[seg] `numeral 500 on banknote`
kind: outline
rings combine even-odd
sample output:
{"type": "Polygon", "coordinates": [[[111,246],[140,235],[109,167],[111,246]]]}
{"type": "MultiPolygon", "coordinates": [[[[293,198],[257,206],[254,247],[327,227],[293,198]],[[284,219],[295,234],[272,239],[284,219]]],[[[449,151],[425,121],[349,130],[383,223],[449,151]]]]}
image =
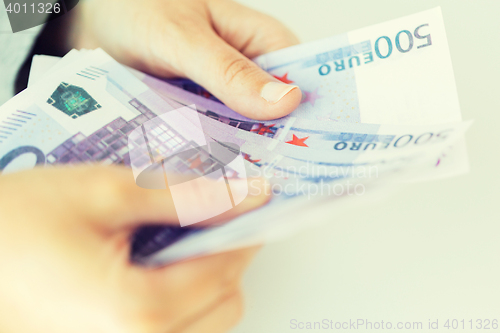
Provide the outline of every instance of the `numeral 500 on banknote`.
{"type": "MultiPolygon", "coordinates": [[[[322,64],[318,70],[320,75],[328,75],[332,70],[332,65],[325,62],[332,61],[335,71],[342,71],[346,69],[346,63],[350,68],[370,63],[374,61],[373,50],[370,39],[347,47],[337,49],[333,51],[317,55],[317,62],[322,64]],[[350,57],[346,62],[343,58],[350,57]]],[[[404,53],[410,52],[414,47],[419,48],[427,47],[432,45],[432,41],[430,33],[424,35],[424,30],[428,29],[429,24],[422,24],[414,29],[413,34],[408,30],[402,30],[397,33],[393,39],[387,36],[382,36],[376,39],[374,46],[374,51],[376,56],[381,59],[385,59],[391,56],[395,47],[399,52],[404,53]],[[422,41],[418,46],[414,38],[422,41]]]]}

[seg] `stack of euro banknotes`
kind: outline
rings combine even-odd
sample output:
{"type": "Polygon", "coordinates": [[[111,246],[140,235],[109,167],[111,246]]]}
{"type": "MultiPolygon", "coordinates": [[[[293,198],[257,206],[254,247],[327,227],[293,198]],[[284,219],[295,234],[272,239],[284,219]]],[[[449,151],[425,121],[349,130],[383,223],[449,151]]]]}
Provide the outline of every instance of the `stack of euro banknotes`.
{"type": "MultiPolygon", "coordinates": [[[[175,172],[195,173],[198,178],[211,174],[212,179],[226,183],[230,196],[231,180],[257,176],[269,179],[273,196],[267,205],[220,226],[199,228],[193,221],[181,226],[149,226],[138,230],[133,239],[132,260],[145,265],[162,265],[185,259],[277,239],[317,222],[318,217],[310,217],[321,207],[335,207],[378,191],[384,184],[435,179],[459,175],[469,171],[463,135],[471,123],[462,121],[448,46],[440,8],[438,8],[317,41],[299,45],[260,56],[253,60],[262,68],[281,81],[299,86],[304,95],[299,107],[287,117],[268,121],[249,119],[233,111],[203,88],[186,79],[160,79],[121,65],[102,50],[73,50],[64,57],[34,56],[28,88],[0,107],[0,173],[5,174],[38,166],[85,163],[122,164],[129,166],[138,186],[157,188],[168,186],[163,179],[157,187],[152,180],[139,181],[144,170],[165,170],[165,163],[175,172]],[[234,155],[226,160],[215,154],[211,144],[219,144],[234,155]]],[[[245,198],[231,197],[228,208],[234,207],[245,198]]]]}

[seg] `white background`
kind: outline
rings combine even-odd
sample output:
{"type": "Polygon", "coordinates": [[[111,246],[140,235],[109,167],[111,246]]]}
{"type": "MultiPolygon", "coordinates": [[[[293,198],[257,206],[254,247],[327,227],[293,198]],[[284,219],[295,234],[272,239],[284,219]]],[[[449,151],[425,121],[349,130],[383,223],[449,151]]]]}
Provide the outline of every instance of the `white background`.
{"type": "MultiPolygon", "coordinates": [[[[247,307],[245,318],[232,333],[271,333],[306,331],[290,328],[290,319],[304,322],[324,320],[343,321],[365,319],[374,322],[422,321],[426,332],[429,319],[439,321],[439,332],[464,332],[443,328],[446,319],[464,319],[467,324],[470,319],[500,319],[500,180],[498,169],[500,145],[497,134],[500,118],[500,0],[348,0],[239,0],[245,4],[282,20],[305,42],[334,35],[438,6],[442,8],[457,84],[463,118],[476,120],[466,137],[471,167],[470,174],[450,179],[406,185],[372,203],[352,204],[328,215],[311,212],[310,220],[326,219],[327,223],[275,244],[267,245],[257,257],[247,273],[244,283],[247,307]]],[[[467,329],[465,332],[494,332],[499,330],[467,329]]]]}

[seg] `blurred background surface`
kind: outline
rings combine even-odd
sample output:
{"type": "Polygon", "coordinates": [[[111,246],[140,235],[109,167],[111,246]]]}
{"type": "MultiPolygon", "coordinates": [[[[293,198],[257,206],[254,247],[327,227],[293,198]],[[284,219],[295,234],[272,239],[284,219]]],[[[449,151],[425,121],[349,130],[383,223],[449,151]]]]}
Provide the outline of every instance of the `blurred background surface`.
{"type": "Polygon", "coordinates": [[[464,121],[474,118],[474,123],[466,136],[471,171],[467,175],[424,183],[406,184],[370,203],[350,204],[344,209],[330,212],[310,212],[310,220],[327,219],[326,223],[279,243],[267,245],[255,260],[245,279],[247,312],[243,321],[232,333],[274,332],[296,332],[289,323],[293,319],[303,322],[327,319],[335,322],[362,319],[374,322],[423,322],[423,331],[427,331],[428,322],[439,320],[439,331],[461,331],[444,328],[445,320],[473,321],[473,329],[462,330],[479,333],[476,320],[500,319],[500,218],[499,207],[500,192],[498,127],[500,122],[500,18],[500,0],[379,0],[375,1],[293,0],[239,0],[244,4],[274,16],[286,24],[305,42],[323,38],[440,6],[443,13],[464,121]]]}

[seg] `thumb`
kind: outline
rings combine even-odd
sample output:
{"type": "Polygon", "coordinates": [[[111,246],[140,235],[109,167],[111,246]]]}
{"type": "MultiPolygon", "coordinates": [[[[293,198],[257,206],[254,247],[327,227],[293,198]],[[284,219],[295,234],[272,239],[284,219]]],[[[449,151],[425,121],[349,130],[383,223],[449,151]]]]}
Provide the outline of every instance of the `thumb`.
{"type": "Polygon", "coordinates": [[[56,166],[49,168],[36,168],[32,170],[0,177],[0,201],[6,201],[10,193],[23,193],[23,200],[16,200],[8,207],[11,212],[22,212],[30,220],[50,221],[66,225],[70,222],[86,224],[111,232],[121,230],[132,230],[139,226],[147,224],[157,224],[181,226],[181,221],[185,224],[202,221],[197,226],[223,222],[263,205],[268,201],[270,192],[265,181],[257,178],[247,180],[231,180],[230,191],[224,184],[204,179],[197,182],[183,182],[181,188],[172,189],[168,186],[164,189],[144,189],[135,184],[132,170],[123,166],[80,165],[76,166],[56,166]],[[32,203],[32,209],[26,210],[26,202],[32,203]],[[228,194],[232,195],[234,205],[230,201],[228,194]]]}
{"type": "Polygon", "coordinates": [[[278,80],[263,70],[254,63],[215,34],[209,33],[209,37],[187,44],[186,56],[181,59],[179,66],[186,76],[204,87],[229,107],[239,113],[249,118],[263,120],[276,119],[287,115],[297,108],[303,95],[297,86],[286,84],[278,80]]]}
{"type": "Polygon", "coordinates": [[[92,174],[87,178],[90,183],[94,181],[100,184],[101,193],[88,194],[87,197],[93,197],[87,210],[92,216],[93,222],[110,229],[135,227],[146,224],[164,224],[182,226],[196,224],[197,227],[227,221],[264,204],[269,200],[269,192],[267,182],[260,178],[231,180],[226,183],[224,179],[216,181],[205,177],[201,177],[172,185],[171,179],[183,176],[172,177],[167,175],[169,181],[165,189],[143,189],[136,184],[131,170],[126,167],[112,167],[93,167],[92,174]],[[103,178],[108,185],[103,187],[103,178]],[[98,203],[97,207],[92,207],[92,203],[98,203]],[[107,199],[108,205],[102,205],[107,199]],[[109,200],[112,195],[113,199],[109,200]]]}

